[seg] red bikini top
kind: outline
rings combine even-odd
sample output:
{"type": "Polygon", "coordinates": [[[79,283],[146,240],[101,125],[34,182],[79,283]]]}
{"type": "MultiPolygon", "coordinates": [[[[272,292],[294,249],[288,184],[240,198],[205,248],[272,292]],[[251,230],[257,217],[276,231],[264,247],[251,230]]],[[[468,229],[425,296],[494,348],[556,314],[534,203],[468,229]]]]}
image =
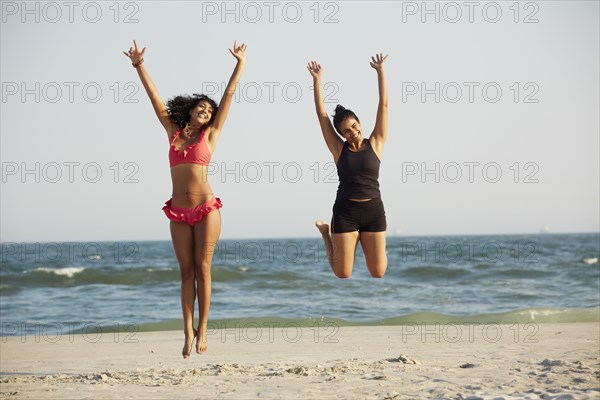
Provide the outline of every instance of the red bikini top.
{"type": "Polygon", "coordinates": [[[179,130],[174,135],[171,141],[169,156],[170,168],[180,164],[193,164],[208,165],[211,159],[211,153],[204,139],[205,133],[204,129],[200,134],[199,139],[194,143],[188,146],[181,152],[175,147],[174,142],[182,131],[183,130],[179,130]]]}

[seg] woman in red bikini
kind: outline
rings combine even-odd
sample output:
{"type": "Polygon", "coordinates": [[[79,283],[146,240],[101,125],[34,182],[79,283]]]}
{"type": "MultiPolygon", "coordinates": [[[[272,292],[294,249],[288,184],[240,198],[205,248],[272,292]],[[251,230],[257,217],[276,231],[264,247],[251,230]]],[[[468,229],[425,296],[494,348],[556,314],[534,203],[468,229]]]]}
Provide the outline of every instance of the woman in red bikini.
{"type": "Polygon", "coordinates": [[[237,63],[218,107],[216,103],[205,95],[178,96],[168,101],[165,105],[143,64],[146,47],[140,51],[134,39],[134,46],[124,53],[132,62],[150,99],[157,117],[167,132],[170,147],[169,152],[173,190],[172,197],[162,209],[170,220],[170,228],[174,251],[180,267],[181,279],[181,299],[184,322],[185,343],[182,352],[183,357],[187,358],[191,353],[194,340],[196,338],[196,352],[200,354],[206,351],[207,345],[206,334],[211,295],[211,267],[212,255],[220,234],[221,224],[220,209],[222,205],[220,199],[214,196],[207,179],[208,165],[227,116],[236,87],[240,79],[245,63],[246,45],[234,43],[233,49],[229,50],[236,59],[237,63]],[[199,324],[197,330],[193,327],[194,304],[197,296],[199,305],[199,324]]]}

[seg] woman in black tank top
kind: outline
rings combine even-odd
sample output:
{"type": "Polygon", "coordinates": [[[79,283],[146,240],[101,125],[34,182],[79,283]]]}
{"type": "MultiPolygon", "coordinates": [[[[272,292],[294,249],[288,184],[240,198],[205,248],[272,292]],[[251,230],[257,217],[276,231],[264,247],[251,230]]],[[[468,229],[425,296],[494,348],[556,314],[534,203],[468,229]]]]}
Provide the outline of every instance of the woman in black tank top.
{"type": "Polygon", "coordinates": [[[316,225],[322,235],[329,262],[335,275],[340,278],[349,278],[352,272],[357,244],[360,242],[364,252],[368,269],[372,277],[383,277],[387,267],[386,244],[386,220],[384,207],[381,198],[378,179],[382,152],[387,134],[387,93],[383,65],[388,55],[376,54],[369,65],[377,71],[379,95],[376,124],[369,138],[364,138],[361,124],[357,116],[351,111],[339,105],[336,107],[332,125],[325,109],[321,84],[322,66],[315,61],[310,61],[307,67],[313,79],[314,98],[318,119],[325,142],[333,157],[337,168],[339,182],[331,225],[321,220],[316,220],[316,225]]]}

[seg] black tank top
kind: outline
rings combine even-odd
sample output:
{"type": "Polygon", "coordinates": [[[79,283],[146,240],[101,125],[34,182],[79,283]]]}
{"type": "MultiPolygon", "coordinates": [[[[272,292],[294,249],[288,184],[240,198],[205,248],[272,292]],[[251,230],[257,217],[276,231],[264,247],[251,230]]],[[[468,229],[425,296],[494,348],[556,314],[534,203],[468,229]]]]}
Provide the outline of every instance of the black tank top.
{"type": "Polygon", "coordinates": [[[348,143],[344,142],[343,148],[337,163],[337,171],[339,179],[339,184],[336,199],[361,199],[376,198],[380,197],[379,182],[378,183],[380,161],[373,149],[368,139],[363,139],[366,143],[362,150],[355,152],[350,151],[348,147],[348,143]]]}

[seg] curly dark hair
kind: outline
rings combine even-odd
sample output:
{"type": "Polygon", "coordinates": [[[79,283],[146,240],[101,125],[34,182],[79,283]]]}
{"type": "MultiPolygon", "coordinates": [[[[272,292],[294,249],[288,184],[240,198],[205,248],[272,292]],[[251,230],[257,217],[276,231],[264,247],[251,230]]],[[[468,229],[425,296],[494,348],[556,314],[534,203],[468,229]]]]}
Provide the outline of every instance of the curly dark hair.
{"type": "Polygon", "coordinates": [[[356,119],[356,121],[360,123],[359,119],[354,112],[338,104],[335,109],[333,116],[332,114],[333,120],[333,124],[337,132],[343,137],[343,136],[339,129],[339,125],[345,120],[352,117],[356,119]]]}
{"type": "Polygon", "coordinates": [[[186,124],[190,122],[190,111],[202,101],[206,101],[212,106],[213,110],[210,120],[207,125],[210,125],[213,121],[218,109],[217,103],[214,100],[203,94],[194,93],[192,96],[186,95],[179,95],[167,101],[167,109],[170,120],[181,128],[184,128],[186,124]]]}

